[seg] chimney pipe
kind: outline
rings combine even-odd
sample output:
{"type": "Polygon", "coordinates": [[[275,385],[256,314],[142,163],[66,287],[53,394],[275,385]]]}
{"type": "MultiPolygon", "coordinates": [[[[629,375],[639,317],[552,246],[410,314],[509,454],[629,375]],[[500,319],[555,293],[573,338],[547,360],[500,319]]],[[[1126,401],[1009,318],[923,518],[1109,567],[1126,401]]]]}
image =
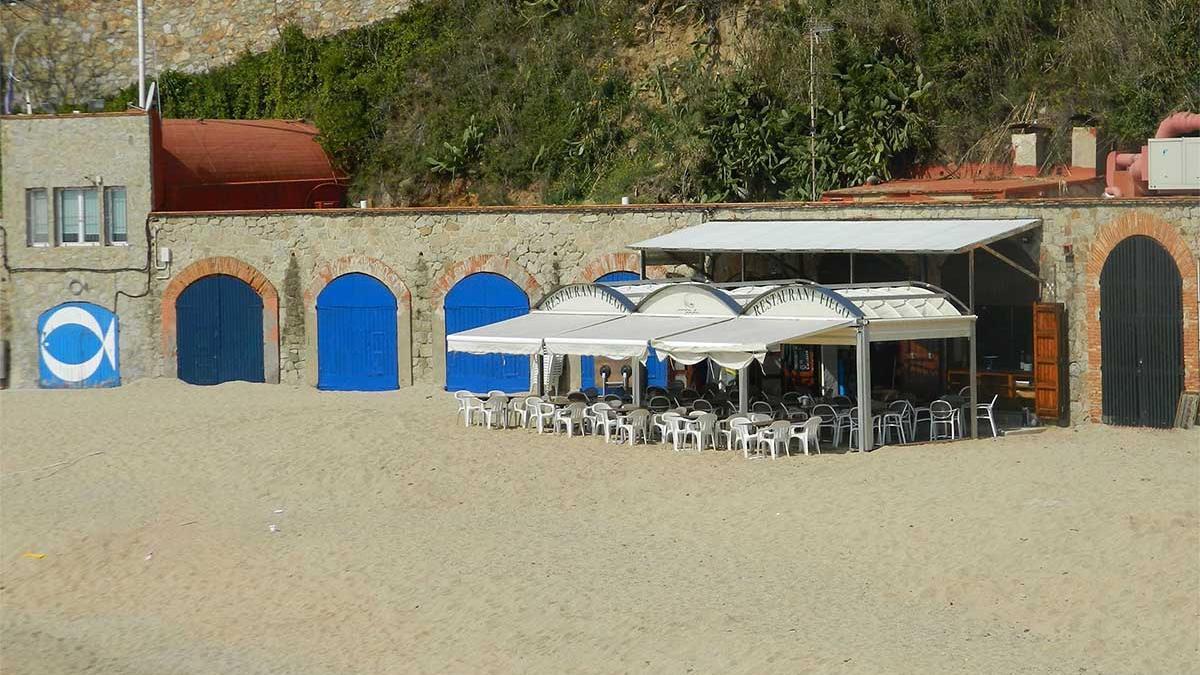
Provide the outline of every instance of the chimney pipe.
{"type": "Polygon", "coordinates": [[[1070,167],[1073,174],[1086,175],[1099,175],[1104,173],[1104,166],[1099,139],[1099,129],[1094,126],[1077,126],[1072,128],[1071,159],[1070,167]]]}
{"type": "Polygon", "coordinates": [[[1048,129],[1032,124],[1023,124],[1010,127],[1013,131],[1011,138],[1014,175],[1037,175],[1046,158],[1048,129]]]}

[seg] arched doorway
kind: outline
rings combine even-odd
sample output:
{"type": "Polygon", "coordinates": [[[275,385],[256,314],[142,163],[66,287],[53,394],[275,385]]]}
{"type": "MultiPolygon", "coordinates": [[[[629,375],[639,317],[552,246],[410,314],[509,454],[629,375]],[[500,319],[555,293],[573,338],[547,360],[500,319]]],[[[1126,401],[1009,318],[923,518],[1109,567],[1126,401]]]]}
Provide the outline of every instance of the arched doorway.
{"type": "Polygon", "coordinates": [[[186,287],[175,301],[178,377],[191,384],[209,385],[238,380],[264,383],[263,338],[263,300],[248,283],[234,276],[219,274],[201,277],[186,287]]]}
{"type": "Polygon", "coordinates": [[[1184,375],[1182,347],[1182,279],[1175,261],[1168,251],[1151,237],[1136,235],[1122,240],[1110,253],[1100,274],[1102,367],[1102,405],[1104,422],[1117,425],[1163,427],[1172,426],[1184,375]]]}
{"type": "Polygon", "coordinates": [[[318,388],[325,390],[356,391],[384,391],[398,388],[397,341],[397,300],[390,290],[378,279],[364,273],[349,273],[338,277],[325,286],[317,298],[318,388]]]}
{"type": "MultiPolygon", "coordinates": [[[[479,272],[465,277],[457,282],[445,296],[444,305],[446,335],[524,315],[529,312],[529,298],[520,287],[505,276],[489,272],[479,272]]],[[[510,392],[528,391],[530,387],[530,360],[528,356],[495,354],[475,355],[458,352],[446,352],[446,389],[451,390],[466,390],[476,392],[495,390],[510,392]]]]}

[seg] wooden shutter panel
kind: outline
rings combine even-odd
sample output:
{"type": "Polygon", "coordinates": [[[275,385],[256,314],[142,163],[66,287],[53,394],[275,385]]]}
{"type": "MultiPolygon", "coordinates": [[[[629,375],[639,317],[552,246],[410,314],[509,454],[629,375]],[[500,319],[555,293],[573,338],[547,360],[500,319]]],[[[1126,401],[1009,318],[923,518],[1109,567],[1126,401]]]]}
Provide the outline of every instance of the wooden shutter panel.
{"type": "Polygon", "coordinates": [[[1034,303],[1033,308],[1034,356],[1035,411],[1040,419],[1064,425],[1068,422],[1067,407],[1068,403],[1067,384],[1067,362],[1065,333],[1064,308],[1063,303],[1034,303]]]}

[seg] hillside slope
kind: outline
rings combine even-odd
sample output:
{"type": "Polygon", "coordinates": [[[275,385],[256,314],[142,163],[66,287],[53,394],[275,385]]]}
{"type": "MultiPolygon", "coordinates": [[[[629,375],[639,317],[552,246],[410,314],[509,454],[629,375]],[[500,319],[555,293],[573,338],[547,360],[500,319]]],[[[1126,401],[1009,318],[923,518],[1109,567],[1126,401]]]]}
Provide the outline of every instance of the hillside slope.
{"type": "MultiPolygon", "coordinates": [[[[178,117],[306,117],[322,128],[325,145],[354,176],[354,195],[381,204],[611,202],[626,194],[636,201],[727,201],[811,198],[809,26],[814,22],[834,27],[815,44],[817,191],[890,176],[918,162],[984,161],[1004,157],[1006,122],[1035,120],[1054,129],[1051,161],[1063,159],[1072,120],[1096,118],[1111,141],[1130,146],[1151,135],[1159,119],[1171,110],[1200,108],[1200,0],[992,0],[847,0],[728,1],[714,0],[428,0],[389,20],[315,40],[292,28],[269,50],[202,74],[165,73],[160,80],[164,115],[178,117]]],[[[109,101],[117,109],[134,98],[128,89],[109,101]]]]}

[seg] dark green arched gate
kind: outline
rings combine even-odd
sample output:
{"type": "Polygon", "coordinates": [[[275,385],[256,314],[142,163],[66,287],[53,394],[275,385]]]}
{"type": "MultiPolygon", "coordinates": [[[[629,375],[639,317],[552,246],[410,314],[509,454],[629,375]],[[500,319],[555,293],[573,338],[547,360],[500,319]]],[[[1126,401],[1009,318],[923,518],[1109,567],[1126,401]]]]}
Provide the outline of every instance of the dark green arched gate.
{"type": "Polygon", "coordinates": [[[1120,242],[1107,258],[1100,277],[1103,422],[1116,425],[1162,427],[1172,426],[1184,377],[1182,345],[1182,280],[1174,259],[1156,240],[1145,236],[1132,236],[1120,242]]]}

